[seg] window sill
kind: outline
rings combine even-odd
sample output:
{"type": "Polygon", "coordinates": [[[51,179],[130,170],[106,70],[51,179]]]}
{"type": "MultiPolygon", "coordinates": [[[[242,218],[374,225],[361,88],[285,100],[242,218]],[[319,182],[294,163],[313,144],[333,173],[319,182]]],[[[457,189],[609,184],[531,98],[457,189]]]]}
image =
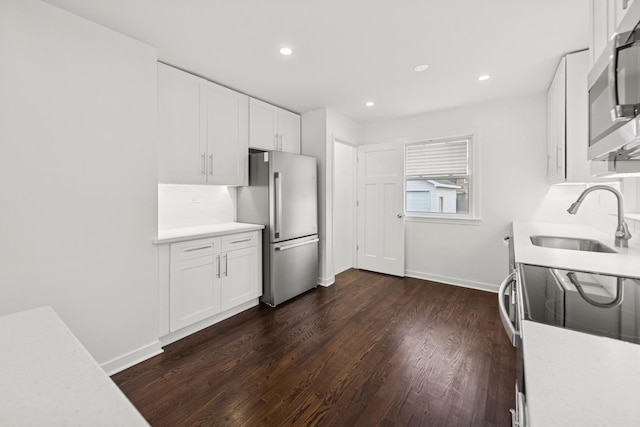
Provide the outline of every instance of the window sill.
{"type": "Polygon", "coordinates": [[[409,215],[405,215],[405,222],[430,223],[440,223],[451,224],[468,225],[472,225],[477,226],[482,222],[482,218],[474,217],[462,217],[438,216],[429,216],[409,215]]]}

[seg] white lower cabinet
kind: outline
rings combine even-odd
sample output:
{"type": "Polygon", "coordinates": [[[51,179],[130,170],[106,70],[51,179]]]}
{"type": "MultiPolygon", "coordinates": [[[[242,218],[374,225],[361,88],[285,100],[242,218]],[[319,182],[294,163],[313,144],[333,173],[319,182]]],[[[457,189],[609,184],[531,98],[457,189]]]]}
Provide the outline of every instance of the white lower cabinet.
{"type": "Polygon", "coordinates": [[[171,264],[170,291],[170,310],[171,332],[196,322],[219,313],[221,309],[220,293],[221,283],[219,275],[219,255],[214,256],[204,256],[176,262],[171,264]]]}
{"type": "Polygon", "coordinates": [[[224,264],[224,268],[222,277],[221,296],[221,309],[226,310],[258,296],[256,292],[255,279],[257,271],[257,247],[249,247],[251,248],[240,249],[224,253],[222,257],[224,264]]]}
{"type": "Polygon", "coordinates": [[[257,231],[173,243],[170,245],[169,294],[169,332],[173,333],[181,329],[217,315],[259,297],[262,293],[261,266],[261,235],[257,231]]]}

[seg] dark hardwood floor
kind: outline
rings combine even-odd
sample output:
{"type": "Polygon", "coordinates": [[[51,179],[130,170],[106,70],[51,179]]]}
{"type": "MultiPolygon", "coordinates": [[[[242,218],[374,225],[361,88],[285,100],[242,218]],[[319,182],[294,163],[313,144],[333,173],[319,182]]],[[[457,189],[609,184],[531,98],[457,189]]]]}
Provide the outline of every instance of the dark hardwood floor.
{"type": "Polygon", "coordinates": [[[164,353],[111,377],[152,426],[216,425],[241,426],[510,426],[509,408],[514,406],[515,354],[500,324],[496,294],[408,278],[399,278],[358,270],[349,270],[337,276],[335,285],[327,288],[320,287],[274,309],[262,304],[166,347],[164,353]]]}

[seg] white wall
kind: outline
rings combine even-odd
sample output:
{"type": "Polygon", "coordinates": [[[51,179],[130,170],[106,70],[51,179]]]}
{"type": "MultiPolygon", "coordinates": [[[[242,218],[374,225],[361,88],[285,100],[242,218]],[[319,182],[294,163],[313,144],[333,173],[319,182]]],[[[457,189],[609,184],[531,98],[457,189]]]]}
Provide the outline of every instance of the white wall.
{"type": "Polygon", "coordinates": [[[158,229],[167,229],[233,222],[236,220],[236,191],[234,187],[208,185],[192,185],[158,184],[158,229]]]}
{"type": "Polygon", "coordinates": [[[37,0],[3,0],[0,5],[0,192],[2,199],[0,210],[0,315],[45,305],[51,306],[105,369],[113,372],[158,352],[158,254],[152,240],[157,230],[157,153],[155,145],[156,111],[156,50],[37,0]]]}
{"type": "Polygon", "coordinates": [[[302,114],[302,129],[301,154],[316,157],[318,161],[319,235],[320,239],[319,250],[319,276],[318,283],[325,286],[332,284],[335,280],[334,273],[333,241],[333,204],[334,170],[333,164],[334,154],[334,140],[340,140],[356,145],[360,142],[361,134],[361,126],[352,120],[329,109],[320,109],[302,114]]]}
{"type": "Polygon", "coordinates": [[[461,134],[470,129],[477,129],[480,141],[481,215],[483,219],[479,225],[471,225],[418,222],[407,218],[405,226],[406,242],[406,273],[411,276],[484,289],[494,290],[507,273],[507,250],[501,242],[513,220],[530,220],[569,223],[586,223],[586,218],[569,215],[566,210],[585,186],[562,186],[550,187],[546,182],[545,168],[546,152],[546,99],[544,95],[454,109],[363,125],[363,142],[368,144],[388,142],[400,139],[412,140],[461,134]]]}

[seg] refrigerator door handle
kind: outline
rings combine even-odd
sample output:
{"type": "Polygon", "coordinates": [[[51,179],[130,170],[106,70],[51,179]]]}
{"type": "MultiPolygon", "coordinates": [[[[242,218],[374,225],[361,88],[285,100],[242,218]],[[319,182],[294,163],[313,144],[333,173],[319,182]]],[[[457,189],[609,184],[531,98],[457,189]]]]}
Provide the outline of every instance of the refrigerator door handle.
{"type": "Polygon", "coordinates": [[[319,238],[295,244],[284,246],[276,247],[275,250],[278,251],[282,251],[290,249],[301,246],[303,246],[314,243],[319,242],[319,238]]]}
{"type": "Polygon", "coordinates": [[[282,206],[282,182],[281,184],[282,177],[280,172],[274,172],[275,210],[275,216],[274,220],[275,224],[275,239],[280,237],[281,226],[282,206]]]}

